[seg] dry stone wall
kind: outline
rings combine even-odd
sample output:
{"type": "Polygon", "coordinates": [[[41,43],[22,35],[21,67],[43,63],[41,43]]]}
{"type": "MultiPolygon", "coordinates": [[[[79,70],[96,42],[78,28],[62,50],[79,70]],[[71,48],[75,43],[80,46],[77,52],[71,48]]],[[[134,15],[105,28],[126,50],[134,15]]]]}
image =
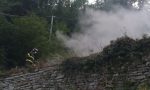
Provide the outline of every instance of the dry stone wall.
{"type": "Polygon", "coordinates": [[[0,80],[0,90],[113,90],[124,90],[123,88],[124,82],[122,81],[125,81],[129,83],[132,83],[139,84],[145,81],[148,81],[149,83],[150,75],[150,66],[149,62],[146,62],[146,64],[141,64],[130,67],[128,67],[126,72],[122,73],[117,72],[109,73],[111,72],[97,73],[84,73],[72,76],[68,76],[66,77],[59,69],[55,68],[56,69],[49,68],[32,73],[29,73],[21,75],[4,78],[0,80]]]}

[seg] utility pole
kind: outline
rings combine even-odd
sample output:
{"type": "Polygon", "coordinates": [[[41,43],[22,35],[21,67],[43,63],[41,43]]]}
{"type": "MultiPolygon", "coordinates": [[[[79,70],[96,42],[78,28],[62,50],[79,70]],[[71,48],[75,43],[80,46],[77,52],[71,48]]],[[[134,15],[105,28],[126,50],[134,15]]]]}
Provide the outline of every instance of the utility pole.
{"type": "Polygon", "coordinates": [[[55,5],[52,6],[51,15],[52,13],[51,20],[51,24],[49,34],[49,41],[51,39],[53,28],[53,23],[55,15],[54,17],[53,14],[53,10],[55,6],[55,5]]]}
{"type": "Polygon", "coordinates": [[[52,14],[51,20],[51,24],[49,34],[49,41],[52,35],[53,27],[54,16],[52,14]]]}

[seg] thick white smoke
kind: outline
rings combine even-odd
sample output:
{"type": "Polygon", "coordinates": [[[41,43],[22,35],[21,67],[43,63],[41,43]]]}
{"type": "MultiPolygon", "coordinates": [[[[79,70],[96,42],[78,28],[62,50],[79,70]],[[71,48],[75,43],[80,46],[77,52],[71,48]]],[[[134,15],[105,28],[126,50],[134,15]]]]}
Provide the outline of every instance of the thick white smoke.
{"type": "Polygon", "coordinates": [[[84,56],[89,55],[89,54],[98,52],[105,46],[109,44],[111,40],[115,40],[117,38],[122,36],[126,33],[129,36],[133,38],[139,38],[144,34],[149,34],[150,32],[150,15],[148,10],[135,11],[131,10],[133,11],[126,10],[122,8],[118,8],[120,9],[116,9],[114,12],[96,11],[91,9],[87,9],[86,13],[80,17],[79,22],[81,26],[82,32],[83,33],[74,33],[71,38],[69,38],[59,33],[58,36],[58,37],[63,39],[66,46],[73,50],[78,56],[84,56]]]}

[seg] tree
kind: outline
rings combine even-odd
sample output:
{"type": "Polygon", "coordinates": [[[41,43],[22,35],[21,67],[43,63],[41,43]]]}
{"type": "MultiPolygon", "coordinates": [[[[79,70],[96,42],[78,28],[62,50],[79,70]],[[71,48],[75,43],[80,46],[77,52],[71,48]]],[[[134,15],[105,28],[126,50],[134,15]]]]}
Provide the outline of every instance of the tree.
{"type": "Polygon", "coordinates": [[[18,18],[14,18],[13,20],[13,24],[9,22],[8,22],[2,18],[3,20],[0,24],[0,49],[2,49],[4,53],[1,55],[5,55],[6,58],[5,63],[2,63],[4,66],[9,68],[11,67],[20,66],[24,66],[26,62],[25,61],[27,53],[31,51],[34,48],[38,48],[40,53],[39,52],[39,57],[43,56],[44,55],[48,54],[49,49],[48,32],[47,27],[47,23],[44,19],[34,15],[29,15],[31,16],[26,16],[18,18]]]}
{"type": "Polygon", "coordinates": [[[107,10],[111,10],[113,6],[118,5],[128,9],[133,9],[134,8],[133,4],[136,2],[138,2],[138,4],[139,8],[137,9],[142,9],[143,5],[145,1],[146,0],[96,0],[96,2],[94,8],[98,9],[107,10]]]}

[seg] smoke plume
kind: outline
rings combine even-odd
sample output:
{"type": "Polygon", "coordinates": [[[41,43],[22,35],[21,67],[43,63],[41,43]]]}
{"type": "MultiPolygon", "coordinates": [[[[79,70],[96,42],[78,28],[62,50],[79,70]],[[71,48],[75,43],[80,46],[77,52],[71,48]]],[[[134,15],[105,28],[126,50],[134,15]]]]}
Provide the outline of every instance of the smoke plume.
{"type": "Polygon", "coordinates": [[[85,13],[79,18],[79,23],[81,27],[81,32],[79,33],[74,33],[71,38],[65,36],[59,33],[57,33],[58,37],[62,39],[67,47],[71,49],[79,56],[87,56],[87,55],[101,51],[103,47],[109,44],[111,40],[115,40],[115,39],[124,35],[125,34],[133,38],[141,38],[143,34],[149,34],[150,32],[150,16],[149,11],[144,9],[144,10],[139,11],[133,10],[128,10],[121,8],[117,9],[114,9],[116,10],[110,12],[91,10],[93,9],[87,9],[85,13]]]}

